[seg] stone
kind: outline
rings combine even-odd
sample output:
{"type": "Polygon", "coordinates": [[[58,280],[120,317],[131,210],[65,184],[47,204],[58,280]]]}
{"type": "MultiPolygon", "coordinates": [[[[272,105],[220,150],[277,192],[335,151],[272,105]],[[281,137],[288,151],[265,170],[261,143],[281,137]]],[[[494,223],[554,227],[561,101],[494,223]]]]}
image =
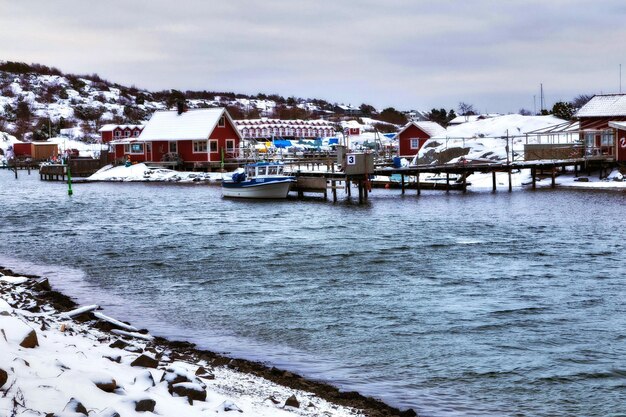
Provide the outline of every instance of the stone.
{"type": "Polygon", "coordinates": [[[108,408],[105,408],[105,409],[96,414],[95,413],[95,417],[120,417],[120,414],[116,411],[112,409],[108,408]]]}
{"type": "Polygon", "coordinates": [[[132,362],[131,361],[131,366],[137,367],[156,368],[157,368],[159,362],[155,359],[149,356],[143,354],[138,357],[132,362]]]}
{"type": "Polygon", "coordinates": [[[128,343],[127,343],[122,340],[116,340],[116,341],[110,344],[109,347],[123,349],[128,346],[128,343]]]}
{"type": "Polygon", "coordinates": [[[178,383],[172,385],[170,389],[170,393],[175,394],[181,397],[187,397],[191,405],[194,400],[199,401],[205,401],[207,396],[206,390],[198,384],[186,382],[178,383]]]}
{"type": "Polygon", "coordinates": [[[205,368],[201,366],[196,370],[195,375],[201,378],[208,379],[215,379],[215,377],[210,371],[205,368]]]}
{"type": "Polygon", "coordinates": [[[293,395],[286,400],[284,405],[296,408],[300,408],[300,404],[295,395],[293,395]]]}
{"type": "Polygon", "coordinates": [[[2,388],[7,381],[8,379],[8,375],[6,371],[2,369],[0,369],[0,389],[2,388]]]}
{"type": "Polygon", "coordinates": [[[41,291],[51,291],[52,289],[47,278],[44,278],[38,281],[34,284],[34,288],[41,291]]]}
{"type": "Polygon", "coordinates": [[[117,385],[115,379],[111,378],[107,379],[98,381],[94,381],[94,383],[97,387],[103,391],[111,393],[112,392],[114,392],[117,387],[117,385]]]}
{"type": "Polygon", "coordinates": [[[151,399],[142,399],[135,402],[135,411],[142,412],[154,412],[154,409],[156,405],[155,401],[151,399]]]}
{"type": "Polygon", "coordinates": [[[71,398],[65,406],[63,411],[67,411],[71,412],[80,413],[86,415],[88,415],[87,409],[85,407],[81,402],[74,398],[71,398]]]}
{"type": "Polygon", "coordinates": [[[32,329],[22,341],[20,344],[21,347],[28,348],[34,348],[38,346],[39,346],[37,336],[35,331],[33,330],[32,329]]]}
{"type": "Polygon", "coordinates": [[[102,357],[110,360],[110,361],[118,363],[121,363],[121,355],[106,355],[102,357]]]}
{"type": "Polygon", "coordinates": [[[145,391],[150,388],[155,386],[155,382],[153,377],[150,371],[146,370],[139,374],[134,378],[133,385],[145,391]]]}
{"type": "Polygon", "coordinates": [[[242,411],[236,404],[231,401],[225,400],[220,406],[221,409],[226,412],[233,411],[239,411],[237,412],[243,413],[243,409],[242,411]]]}

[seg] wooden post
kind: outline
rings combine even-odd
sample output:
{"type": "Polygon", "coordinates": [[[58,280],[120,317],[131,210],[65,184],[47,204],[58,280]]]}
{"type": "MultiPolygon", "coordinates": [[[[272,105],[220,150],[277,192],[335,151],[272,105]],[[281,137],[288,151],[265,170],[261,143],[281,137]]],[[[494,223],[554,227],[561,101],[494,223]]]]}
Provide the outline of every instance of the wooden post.
{"type": "Polygon", "coordinates": [[[359,205],[360,204],[363,202],[363,182],[360,178],[358,181],[359,205]]]}
{"type": "Polygon", "coordinates": [[[532,189],[535,190],[536,188],[536,168],[531,168],[532,185],[532,189]]]}
{"type": "Polygon", "coordinates": [[[556,186],[556,167],[553,166],[552,168],[551,177],[551,188],[555,188],[556,186]]]}
{"type": "Polygon", "coordinates": [[[578,175],[578,163],[575,163],[574,166],[574,175],[577,179],[578,175]]]}
{"type": "Polygon", "coordinates": [[[420,173],[418,170],[416,175],[417,185],[417,195],[421,195],[421,188],[420,177],[420,173]]]}
{"type": "Polygon", "coordinates": [[[346,178],[346,186],[348,197],[351,197],[351,181],[347,176],[346,178]]]}
{"type": "Polygon", "coordinates": [[[511,192],[512,192],[512,176],[511,169],[509,166],[508,171],[508,191],[511,192]]]}
{"type": "Polygon", "coordinates": [[[449,193],[449,174],[450,173],[446,172],[446,193],[449,193]]]}
{"type": "Polygon", "coordinates": [[[402,189],[401,194],[404,195],[405,193],[405,187],[404,174],[401,174],[401,191],[402,189]]]}
{"type": "Polygon", "coordinates": [[[336,182],[334,179],[332,182],[332,186],[333,202],[337,202],[337,197],[336,182]]]}
{"type": "Polygon", "coordinates": [[[463,179],[462,183],[463,193],[466,193],[467,189],[467,173],[463,173],[463,179]]]}

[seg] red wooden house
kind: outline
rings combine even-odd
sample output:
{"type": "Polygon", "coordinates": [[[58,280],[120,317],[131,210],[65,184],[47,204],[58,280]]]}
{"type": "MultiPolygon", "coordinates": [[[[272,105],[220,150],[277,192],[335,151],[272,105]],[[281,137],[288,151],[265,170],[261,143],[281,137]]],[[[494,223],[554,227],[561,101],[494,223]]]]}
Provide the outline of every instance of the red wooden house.
{"type": "Polygon", "coordinates": [[[580,135],[585,144],[586,152],[592,154],[613,155],[617,161],[626,161],[626,141],[624,141],[624,147],[622,147],[622,138],[626,138],[626,117],[626,94],[607,94],[605,95],[596,95],[576,112],[575,116],[578,120],[580,124],[580,135]]]}
{"type": "Polygon", "coordinates": [[[159,162],[177,160],[182,161],[183,167],[218,167],[223,159],[234,158],[238,156],[242,138],[228,112],[223,108],[214,108],[183,111],[159,111],[155,112],[138,137],[134,138],[130,137],[113,141],[114,149],[114,159],[119,160],[125,160],[129,158],[134,162],[159,162]]]}
{"type": "Polygon", "coordinates": [[[399,142],[399,156],[403,157],[416,155],[425,142],[432,137],[437,136],[445,135],[446,129],[434,122],[426,121],[420,121],[416,122],[411,122],[404,126],[402,130],[395,135],[399,142]]]}
{"type": "Polygon", "coordinates": [[[143,129],[144,125],[126,125],[106,124],[97,131],[101,134],[101,143],[107,143],[113,140],[120,140],[126,138],[137,138],[140,134],[143,129]]]}

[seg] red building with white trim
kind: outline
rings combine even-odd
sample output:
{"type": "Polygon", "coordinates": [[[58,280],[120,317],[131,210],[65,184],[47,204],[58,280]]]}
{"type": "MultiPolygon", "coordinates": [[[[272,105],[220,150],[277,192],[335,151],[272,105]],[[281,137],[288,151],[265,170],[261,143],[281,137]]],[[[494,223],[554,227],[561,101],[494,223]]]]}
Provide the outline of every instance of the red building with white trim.
{"type": "Polygon", "coordinates": [[[404,157],[416,155],[425,142],[432,137],[437,136],[445,135],[446,129],[434,122],[426,121],[416,121],[407,123],[396,135],[395,138],[397,138],[399,143],[399,156],[404,157]]]}
{"type": "Polygon", "coordinates": [[[138,138],[143,129],[145,125],[126,125],[106,124],[97,131],[101,134],[101,143],[107,143],[113,140],[118,140],[130,138],[138,138]]]}
{"type": "Polygon", "coordinates": [[[622,139],[626,137],[626,94],[608,94],[604,95],[596,95],[576,112],[575,117],[579,120],[581,140],[584,141],[587,153],[614,156],[617,161],[626,161],[626,140],[622,143],[622,139]]]}
{"type": "Polygon", "coordinates": [[[182,111],[156,111],[137,138],[130,137],[112,141],[114,160],[122,161],[129,159],[133,162],[161,162],[178,160],[187,168],[206,168],[219,167],[222,160],[238,157],[242,138],[229,114],[225,108],[213,108],[182,111]]]}

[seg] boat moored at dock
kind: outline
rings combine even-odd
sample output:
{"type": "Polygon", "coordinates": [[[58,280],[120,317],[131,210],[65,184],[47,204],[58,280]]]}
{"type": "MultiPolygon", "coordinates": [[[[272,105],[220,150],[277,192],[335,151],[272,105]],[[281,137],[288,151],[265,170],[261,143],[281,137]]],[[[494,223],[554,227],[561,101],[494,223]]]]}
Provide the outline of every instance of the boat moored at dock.
{"type": "Polygon", "coordinates": [[[283,199],[287,197],[291,185],[295,182],[295,177],[284,174],[284,165],[279,163],[263,162],[256,162],[258,163],[249,164],[244,167],[243,172],[237,172],[233,173],[231,179],[225,179],[222,183],[222,194],[224,197],[259,199],[283,199]]]}

